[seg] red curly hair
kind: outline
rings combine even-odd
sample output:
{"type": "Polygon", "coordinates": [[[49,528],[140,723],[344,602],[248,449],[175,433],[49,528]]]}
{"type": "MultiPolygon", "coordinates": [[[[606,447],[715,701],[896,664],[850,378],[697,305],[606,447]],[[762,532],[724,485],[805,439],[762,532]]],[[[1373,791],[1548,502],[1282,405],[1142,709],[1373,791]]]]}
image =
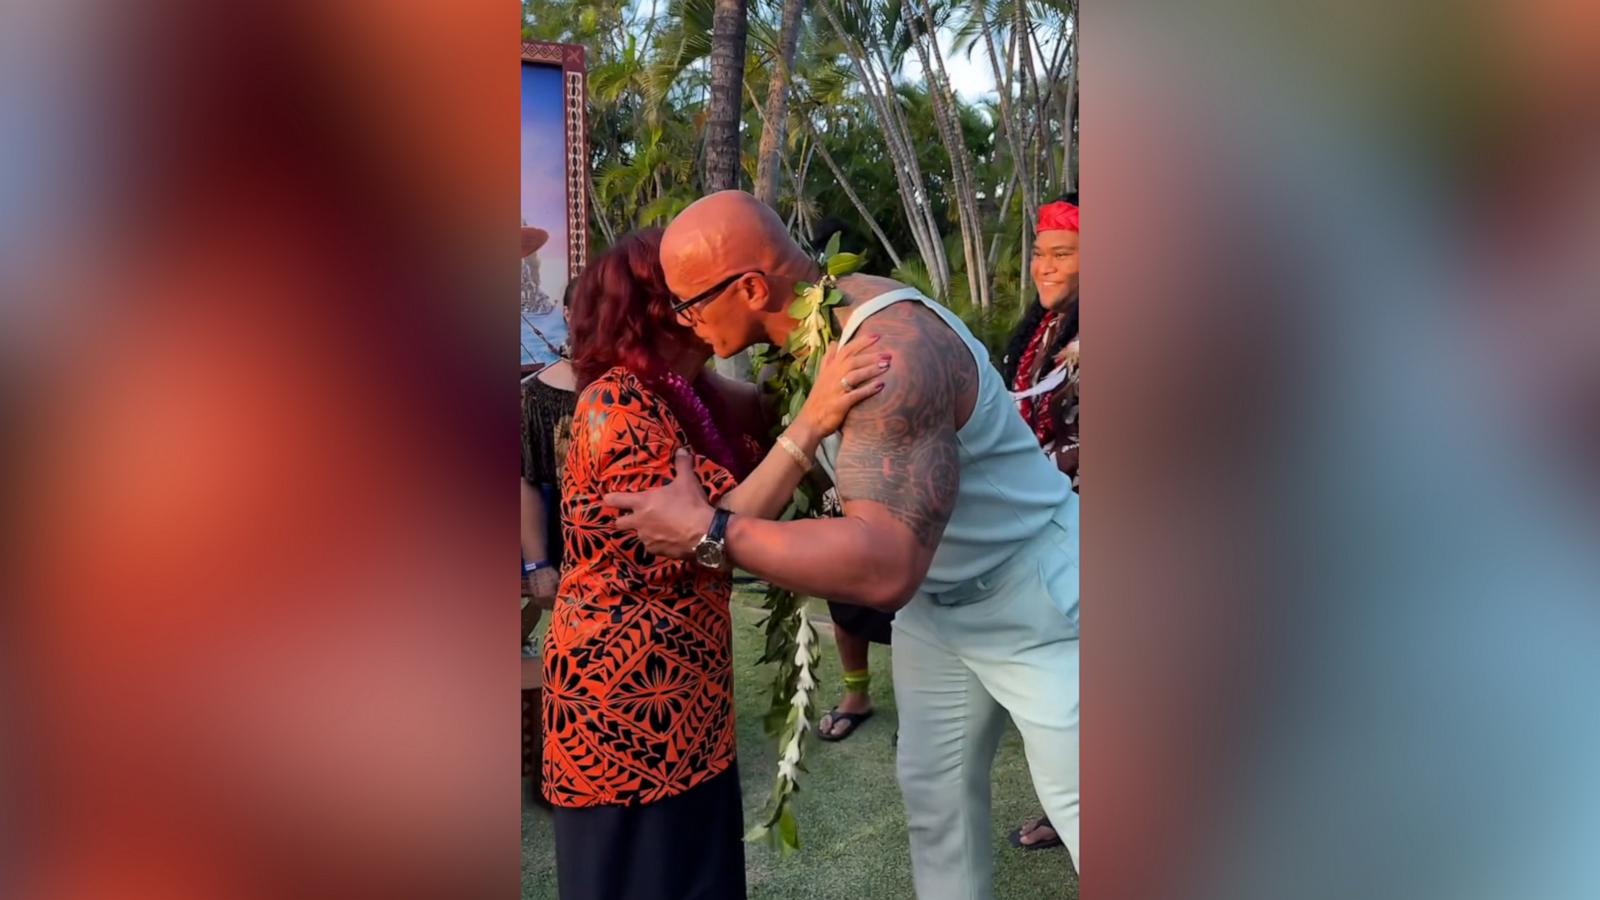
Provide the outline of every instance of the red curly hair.
{"type": "Polygon", "coordinates": [[[569,312],[572,362],[579,391],[612,368],[620,366],[647,380],[662,373],[665,365],[661,350],[669,346],[691,346],[699,342],[692,330],[680,323],[671,309],[676,299],[667,286],[658,256],[663,229],[653,228],[626,234],[593,260],[576,281],[569,312]]]}
{"type": "Polygon", "coordinates": [[[698,450],[742,477],[753,467],[736,442],[726,438],[733,423],[721,398],[713,391],[704,390],[704,379],[695,379],[693,386],[668,372],[666,357],[680,348],[699,346],[711,352],[690,328],[680,323],[672,308],[676,300],[665,281],[659,253],[663,229],[652,227],[625,235],[594,259],[575,283],[569,310],[569,329],[573,368],[578,392],[611,369],[621,366],[646,382],[664,398],[698,450]]]}

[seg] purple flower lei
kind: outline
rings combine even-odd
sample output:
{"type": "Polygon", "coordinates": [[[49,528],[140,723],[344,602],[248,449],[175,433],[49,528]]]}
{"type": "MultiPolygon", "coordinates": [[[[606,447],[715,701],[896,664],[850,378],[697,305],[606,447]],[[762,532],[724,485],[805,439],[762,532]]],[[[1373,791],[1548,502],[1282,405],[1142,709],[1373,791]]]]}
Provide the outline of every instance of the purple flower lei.
{"type": "Polygon", "coordinates": [[[692,384],[676,373],[667,371],[656,380],[666,394],[670,406],[695,443],[707,451],[707,455],[738,477],[742,477],[747,473],[739,464],[739,457],[717,427],[709,409],[692,384]]]}

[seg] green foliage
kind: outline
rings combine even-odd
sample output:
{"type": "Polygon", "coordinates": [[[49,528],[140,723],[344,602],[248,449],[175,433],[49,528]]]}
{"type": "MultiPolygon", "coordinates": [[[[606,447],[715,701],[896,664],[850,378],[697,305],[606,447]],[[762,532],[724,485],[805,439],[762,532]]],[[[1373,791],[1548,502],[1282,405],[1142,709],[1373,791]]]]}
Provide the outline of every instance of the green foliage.
{"type": "MultiPolygon", "coordinates": [[[[1020,268],[1013,252],[1009,260],[1004,253],[991,273],[995,285],[991,305],[987,310],[982,308],[970,298],[959,240],[945,250],[951,259],[953,276],[946,304],[987,348],[994,363],[998,366],[1013,329],[1020,318],[1023,307],[1019,297],[1020,285],[1020,268]]],[[[929,297],[934,296],[931,276],[922,260],[913,257],[891,272],[891,277],[908,285],[916,287],[929,297]]],[[[1009,245],[1002,240],[1002,250],[1020,243],[1013,240],[1009,245]]]]}
{"type": "Polygon", "coordinates": [[[831,276],[838,277],[860,269],[864,262],[863,258],[859,255],[851,253],[836,254],[830,262],[827,274],[831,276]]]}
{"type": "MultiPolygon", "coordinates": [[[[524,0],[524,38],[582,44],[588,51],[593,224],[590,243],[597,250],[606,246],[607,236],[662,222],[703,192],[699,169],[703,154],[713,0],[659,0],[655,3],[609,0],[575,4],[559,0],[524,0]]],[[[844,191],[819,160],[812,162],[798,191],[787,174],[802,167],[810,140],[824,140],[849,182],[902,257],[914,256],[915,246],[883,132],[836,37],[814,12],[808,12],[793,70],[780,215],[798,225],[832,218],[843,222],[847,244],[864,257],[864,271],[887,276],[893,264],[844,191]]],[[[894,96],[912,130],[913,145],[925,177],[934,218],[946,236],[957,232],[957,214],[950,198],[950,163],[937,131],[927,90],[921,83],[900,82],[894,96]]],[[[994,200],[1012,165],[986,104],[957,103],[962,135],[977,162],[976,183],[993,186],[981,203],[986,237],[1001,226],[1021,232],[1021,220],[1001,217],[994,200]]],[[[879,35],[890,65],[897,68],[910,52],[910,39],[899,17],[898,0],[829,0],[853,33],[879,35]]],[[[781,1],[750,3],[746,95],[764,103],[775,60],[781,1]]],[[[754,104],[746,102],[743,128],[745,188],[752,187],[763,123],[754,104]]],[[[963,5],[937,1],[935,19],[958,28],[963,5]]],[[[990,0],[990,16],[1008,15],[1014,0],[990,0]]],[[[993,293],[1000,297],[1009,287],[996,278],[993,293]]],[[[1035,7],[1040,16],[1055,9],[1047,3],[1035,7]]]]}
{"type": "MultiPolygon", "coordinates": [[[[804,615],[804,598],[777,586],[770,586],[762,603],[767,611],[765,649],[760,663],[774,665],[769,708],[763,719],[768,736],[776,741],[780,758],[792,759],[795,769],[803,771],[804,738],[815,706],[813,673],[817,662],[815,632],[804,615]]],[[[861,257],[839,252],[840,237],[836,234],[827,247],[821,267],[828,273],[817,285],[799,285],[788,312],[799,321],[783,348],[760,354],[753,364],[755,371],[772,371],[765,389],[774,394],[784,414],[776,431],[778,435],[793,422],[815,384],[825,348],[835,339],[831,310],[844,301],[834,279],[857,270],[861,257]]],[[[789,802],[798,789],[795,770],[786,770],[783,763],[758,824],[746,836],[747,841],[765,840],[785,854],[799,849],[798,827],[789,802]]],[[[822,492],[813,481],[802,480],[784,517],[820,515],[823,508],[822,492]]]]}
{"type": "Polygon", "coordinates": [[[658,196],[639,210],[637,214],[637,219],[640,225],[665,225],[697,198],[689,191],[680,189],[658,196]]]}

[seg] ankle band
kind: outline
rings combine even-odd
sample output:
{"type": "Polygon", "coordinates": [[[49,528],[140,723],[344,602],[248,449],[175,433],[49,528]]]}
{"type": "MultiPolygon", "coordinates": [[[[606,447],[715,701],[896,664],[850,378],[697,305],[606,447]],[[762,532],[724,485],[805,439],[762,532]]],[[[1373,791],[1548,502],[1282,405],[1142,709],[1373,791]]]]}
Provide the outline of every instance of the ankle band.
{"type": "Polygon", "coordinates": [[[844,672],[842,680],[844,688],[847,692],[856,693],[867,693],[870,687],[871,679],[870,671],[866,669],[850,671],[844,672]]]}

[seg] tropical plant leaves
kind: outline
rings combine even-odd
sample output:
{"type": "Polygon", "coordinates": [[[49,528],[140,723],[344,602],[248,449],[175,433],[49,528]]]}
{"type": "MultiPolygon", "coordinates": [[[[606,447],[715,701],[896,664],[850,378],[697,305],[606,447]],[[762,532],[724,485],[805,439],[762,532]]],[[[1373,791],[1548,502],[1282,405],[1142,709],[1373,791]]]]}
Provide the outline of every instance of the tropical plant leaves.
{"type": "Polygon", "coordinates": [[[781,850],[786,854],[799,850],[798,826],[791,808],[785,806],[780,814],[777,828],[781,850]]]}
{"type": "MultiPolygon", "coordinates": [[[[852,253],[836,253],[829,258],[827,271],[828,275],[835,277],[841,277],[859,270],[864,261],[860,255],[852,253]]],[[[834,241],[838,241],[838,235],[835,235],[834,241]]]]}

